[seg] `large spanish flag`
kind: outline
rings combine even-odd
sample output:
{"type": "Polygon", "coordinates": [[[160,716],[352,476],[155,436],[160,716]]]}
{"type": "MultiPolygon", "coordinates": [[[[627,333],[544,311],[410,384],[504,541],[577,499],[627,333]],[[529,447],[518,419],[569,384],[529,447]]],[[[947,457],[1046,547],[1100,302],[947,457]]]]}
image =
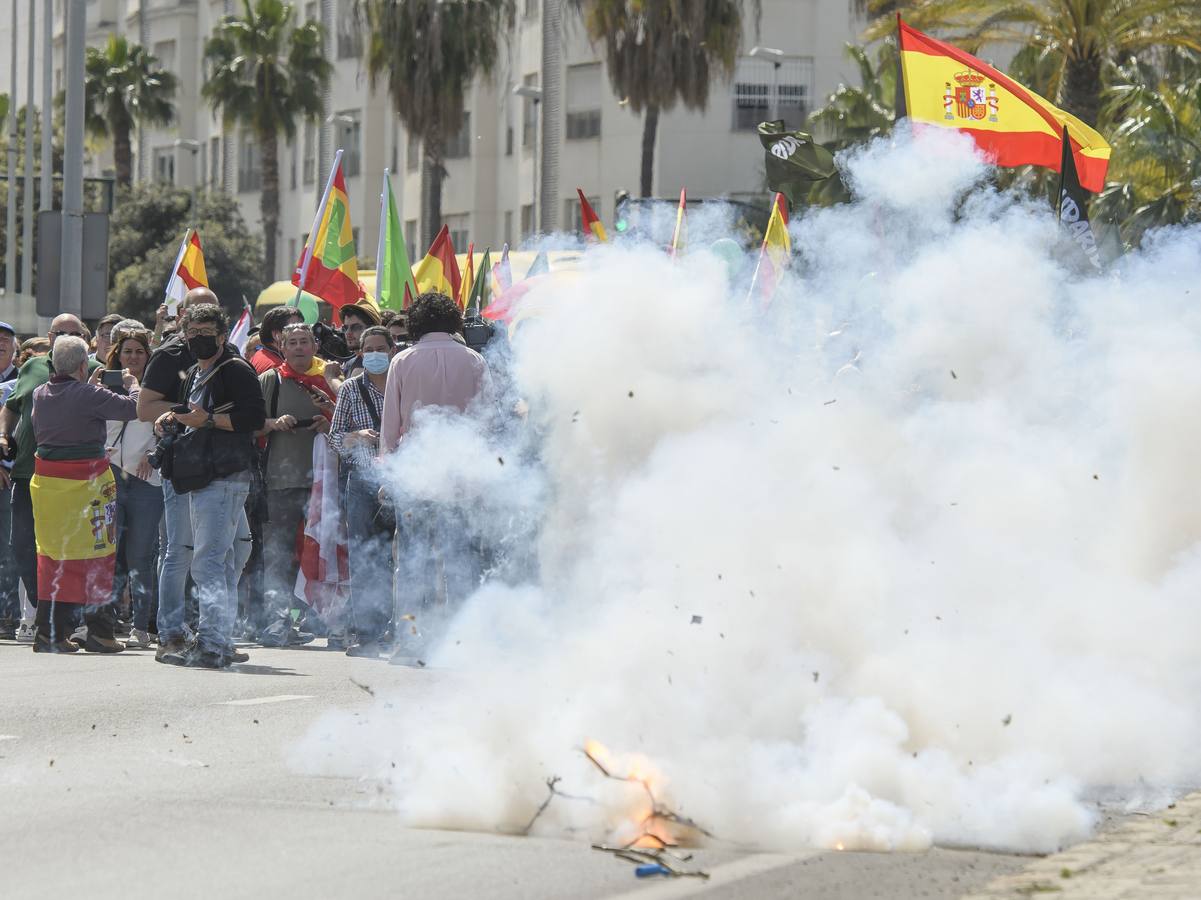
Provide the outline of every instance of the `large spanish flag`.
{"type": "Polygon", "coordinates": [[[432,292],[441,292],[457,302],[460,298],[462,279],[447,225],[443,225],[426,255],[413,271],[419,293],[432,292]]]}
{"type": "Polygon", "coordinates": [[[904,23],[897,15],[905,109],[910,120],[927,125],[957,129],[971,136],[979,148],[998,166],[1038,165],[1058,171],[1061,167],[1061,133],[1067,127],[1082,187],[1095,193],[1103,189],[1111,148],[1097,131],[971,55],[951,45],[938,41],[904,23]]]}
{"type": "Polygon", "coordinates": [[[30,488],[34,516],[37,563],[38,600],[75,604],[97,604],[107,602],[112,591],[116,545],[116,486],[107,458],[72,460],[47,460],[37,456],[30,488]]]}
{"type": "Polygon", "coordinates": [[[338,150],[311,232],[293,275],[292,284],[326,302],[336,310],[363,297],[364,293],[358,279],[357,255],[349,212],[349,201],[341,164],[343,150],[338,150]]]}
{"type": "Polygon", "coordinates": [[[760,255],[753,276],[748,300],[758,295],[764,305],[770,303],[788,265],[791,253],[791,243],[788,227],[787,201],[782,193],[777,193],[774,198],[772,211],[765,233],[760,255]]]}

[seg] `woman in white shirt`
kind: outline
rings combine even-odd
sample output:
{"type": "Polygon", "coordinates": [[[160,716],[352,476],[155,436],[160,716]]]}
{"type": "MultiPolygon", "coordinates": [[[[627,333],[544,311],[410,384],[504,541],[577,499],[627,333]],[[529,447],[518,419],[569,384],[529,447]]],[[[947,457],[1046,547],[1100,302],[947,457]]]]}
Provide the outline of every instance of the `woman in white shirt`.
{"type": "MultiPolygon", "coordinates": [[[[156,443],[152,422],[135,421],[126,422],[110,421],[107,426],[107,452],[117,486],[117,560],[112,599],[116,604],[128,585],[134,609],[133,629],[127,647],[145,649],[150,647],[150,617],[156,572],[155,557],[164,503],[160,475],[149,463],[148,458],[156,443]]],[[[151,334],[148,330],[121,330],[118,339],[112,346],[107,363],[109,369],[126,369],[140,381],[149,358],[151,334]]]]}

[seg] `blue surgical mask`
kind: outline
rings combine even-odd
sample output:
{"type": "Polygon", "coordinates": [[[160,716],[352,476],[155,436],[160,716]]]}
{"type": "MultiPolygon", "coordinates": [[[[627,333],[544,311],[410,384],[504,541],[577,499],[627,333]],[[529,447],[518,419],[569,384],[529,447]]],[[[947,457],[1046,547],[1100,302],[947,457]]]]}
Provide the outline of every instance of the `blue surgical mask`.
{"type": "Polygon", "coordinates": [[[390,361],[390,355],[382,350],[363,353],[363,364],[365,369],[372,374],[381,374],[387,371],[390,361]]]}

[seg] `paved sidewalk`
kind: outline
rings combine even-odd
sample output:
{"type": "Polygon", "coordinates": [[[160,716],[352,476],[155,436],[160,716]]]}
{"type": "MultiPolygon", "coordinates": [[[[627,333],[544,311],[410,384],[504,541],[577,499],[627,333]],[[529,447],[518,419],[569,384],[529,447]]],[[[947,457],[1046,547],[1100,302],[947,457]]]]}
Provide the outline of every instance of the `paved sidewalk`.
{"type": "Polygon", "coordinates": [[[1173,806],[1156,813],[1126,817],[1118,825],[1066,851],[1042,858],[1016,873],[997,878],[980,891],[967,895],[963,900],[994,900],[1028,897],[1053,897],[1062,900],[1196,900],[1201,897],[1201,791],[1187,796],[1173,806]]]}

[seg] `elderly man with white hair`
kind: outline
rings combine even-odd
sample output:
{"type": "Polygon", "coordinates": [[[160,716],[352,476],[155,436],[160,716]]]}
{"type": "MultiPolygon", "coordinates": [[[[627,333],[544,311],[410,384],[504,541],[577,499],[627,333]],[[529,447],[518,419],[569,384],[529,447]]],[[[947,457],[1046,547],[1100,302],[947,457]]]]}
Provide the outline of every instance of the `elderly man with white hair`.
{"type": "Polygon", "coordinates": [[[110,601],[116,549],[116,487],[105,449],[108,420],[129,421],[137,418],[138,381],[125,369],[122,379],[126,394],[116,393],[89,380],[89,349],[83,338],[60,335],[51,349],[53,376],[33,392],[32,425],[36,445],[34,471],[30,486],[37,548],[38,590],[34,652],[73,652],[77,648],[68,640],[77,608],[83,604],[87,633],[84,650],[112,654],[125,648],[113,635],[115,619],[110,601]]]}

